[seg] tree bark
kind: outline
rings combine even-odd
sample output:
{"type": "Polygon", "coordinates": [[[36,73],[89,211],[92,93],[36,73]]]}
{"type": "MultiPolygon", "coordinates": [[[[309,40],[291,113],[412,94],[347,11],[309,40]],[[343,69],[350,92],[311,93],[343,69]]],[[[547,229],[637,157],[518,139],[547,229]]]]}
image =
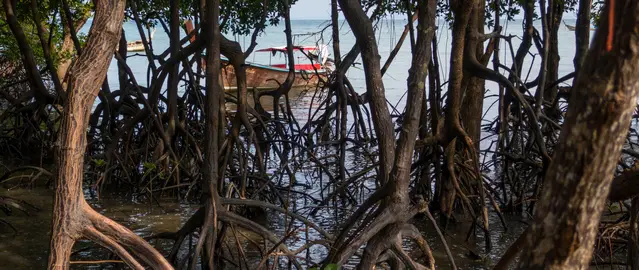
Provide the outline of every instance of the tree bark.
{"type": "Polygon", "coordinates": [[[210,224],[210,227],[203,226],[202,231],[208,231],[207,251],[206,249],[208,261],[206,263],[210,269],[214,269],[213,261],[218,230],[217,231],[218,218],[217,214],[220,203],[219,190],[220,169],[219,166],[219,148],[220,132],[219,128],[221,119],[220,103],[223,93],[219,79],[221,62],[220,57],[220,40],[221,36],[219,24],[220,5],[219,0],[214,0],[206,3],[206,14],[204,18],[206,46],[207,56],[206,77],[205,130],[205,147],[204,151],[205,159],[203,174],[205,187],[207,198],[206,210],[207,216],[204,224],[210,224]]]}
{"type": "Polygon", "coordinates": [[[612,182],[608,196],[608,200],[613,201],[621,201],[629,199],[639,194],[639,169],[635,168],[624,171],[615,177],[612,182]]]}
{"type": "Polygon", "coordinates": [[[117,43],[120,37],[124,15],[125,0],[114,1],[100,0],[95,2],[95,16],[84,51],[71,69],[69,75],[66,104],[61,125],[60,147],[57,179],[55,189],[53,223],[48,265],[50,269],[68,269],[72,247],[76,241],[83,237],[87,237],[114,251],[132,268],[141,269],[139,264],[124,248],[128,248],[144,261],[157,269],[173,269],[160,254],[141,238],[129,230],[94,211],[83,198],[82,183],[84,172],[84,156],[87,143],[86,133],[91,107],[104,79],[117,43]]]}
{"type": "Polygon", "coordinates": [[[370,103],[372,114],[373,123],[379,143],[379,150],[380,172],[378,176],[378,182],[383,184],[387,182],[393,161],[395,144],[395,137],[389,111],[386,102],[384,85],[382,79],[379,53],[375,36],[371,21],[361,7],[359,1],[355,0],[339,0],[342,11],[354,34],[361,52],[366,79],[367,94],[370,98],[370,103]]]}
{"type": "Polygon", "coordinates": [[[631,269],[635,270],[639,269],[639,198],[633,198],[631,202],[630,217],[631,215],[630,226],[630,238],[628,241],[628,264],[631,269]]]}
{"type": "MultiPolygon", "coordinates": [[[[534,22],[535,2],[534,0],[524,0],[522,7],[524,15],[523,38],[516,52],[511,69],[515,73],[509,75],[508,79],[513,85],[517,85],[517,78],[521,78],[523,68],[522,67],[526,56],[529,52],[532,43],[534,31],[533,22],[534,22]]],[[[514,93],[510,93],[513,90],[506,88],[505,98],[500,113],[503,118],[507,119],[510,114],[511,108],[511,104],[515,111],[518,111],[520,106],[516,101],[513,105],[515,98],[514,93]]],[[[503,138],[508,138],[508,129],[504,127],[504,134],[503,138]]],[[[500,126],[506,126],[507,128],[508,123],[500,123],[500,126]]]]}
{"type": "Polygon", "coordinates": [[[123,27],[120,40],[118,44],[118,49],[117,53],[119,54],[123,61],[118,63],[118,74],[119,86],[122,93],[121,97],[126,99],[126,96],[128,96],[128,91],[126,88],[128,80],[128,74],[127,76],[125,65],[126,67],[127,42],[124,29],[123,27]]]}
{"type": "MultiPolygon", "coordinates": [[[[168,100],[168,124],[167,135],[173,139],[176,131],[177,117],[177,103],[178,95],[179,73],[178,75],[179,65],[174,65],[169,73],[168,82],[167,98],[168,100]]],[[[176,55],[180,49],[180,29],[179,25],[180,21],[179,16],[179,10],[180,0],[170,0],[170,47],[171,55],[176,55]]]]}
{"type": "MultiPolygon", "coordinates": [[[[346,223],[336,240],[327,260],[342,265],[365,243],[366,247],[358,269],[370,269],[376,264],[382,252],[394,246],[404,233],[400,229],[418,212],[426,207],[421,200],[416,206],[411,204],[408,194],[412,159],[414,152],[415,142],[419,129],[422,104],[425,94],[425,82],[431,55],[431,44],[435,31],[435,0],[421,2],[417,5],[418,19],[417,38],[407,81],[408,93],[406,111],[397,146],[394,146],[394,132],[384,130],[393,126],[386,106],[378,53],[372,28],[372,24],[357,1],[340,0],[340,4],[347,20],[357,39],[357,43],[361,48],[367,81],[367,88],[373,102],[377,99],[378,105],[372,104],[375,130],[380,144],[380,172],[379,178],[385,185],[368,198],[346,223]],[[379,202],[380,206],[369,226],[360,234],[348,236],[350,229],[361,215],[366,212],[371,205],[379,202]],[[392,148],[384,150],[384,147],[392,148]]],[[[412,268],[422,269],[423,265],[407,260],[406,265],[412,268]]]]}
{"type": "Polygon", "coordinates": [[[639,25],[639,19],[633,15],[639,12],[638,0],[616,0],[613,33],[608,32],[609,2],[605,6],[602,26],[595,35],[595,42],[590,50],[573,89],[566,118],[554,156],[546,174],[544,189],[538,203],[530,234],[526,239],[526,244],[519,263],[520,269],[583,269],[588,268],[592,255],[592,251],[603,207],[609,192],[613,172],[619,157],[639,91],[639,34],[636,30],[639,25]],[[611,48],[606,45],[608,36],[614,37],[611,48]]]}
{"type": "Polygon", "coordinates": [[[452,218],[453,207],[456,197],[458,196],[456,188],[458,185],[454,170],[454,153],[456,146],[456,138],[463,138],[466,134],[460,122],[460,116],[462,101],[462,92],[463,70],[465,58],[466,33],[468,26],[471,13],[475,7],[476,0],[460,1],[451,6],[455,17],[453,24],[452,35],[452,46],[450,60],[449,82],[446,102],[445,117],[443,140],[444,145],[447,149],[445,163],[448,170],[445,170],[440,197],[440,210],[444,214],[440,216],[444,220],[452,218]]]}
{"type": "Polygon", "coordinates": [[[64,23],[63,28],[63,43],[60,52],[64,54],[68,54],[66,58],[62,59],[58,65],[58,75],[61,79],[64,88],[66,88],[67,76],[68,70],[71,65],[74,52],[78,55],[80,54],[80,45],[77,39],[77,33],[84,25],[88,19],[90,13],[86,12],[82,18],[76,21],[73,21],[69,6],[66,0],[62,0],[62,4],[65,16],[63,16],[61,11],[62,22],[64,23]]]}
{"type": "Polygon", "coordinates": [[[279,102],[281,97],[283,96],[288,99],[287,95],[293,85],[294,80],[296,75],[295,68],[295,59],[294,53],[290,14],[290,6],[287,0],[281,0],[284,6],[282,11],[284,19],[287,52],[286,53],[286,59],[289,71],[285,80],[279,84],[278,88],[273,90],[259,93],[258,99],[265,95],[269,95],[273,97],[273,107],[275,118],[279,118],[279,102]]]}
{"type": "Polygon", "coordinates": [[[558,49],[558,33],[564,11],[564,1],[551,0],[548,10],[549,36],[549,43],[550,47],[545,50],[548,50],[546,82],[544,88],[544,101],[551,103],[550,107],[546,108],[546,113],[554,118],[558,115],[559,111],[558,106],[555,101],[558,94],[558,89],[555,83],[559,77],[559,65],[560,57],[558,49]]]}
{"type": "Polygon", "coordinates": [[[590,40],[590,24],[591,4],[591,0],[580,0],[579,3],[577,18],[575,33],[575,38],[576,48],[575,55],[573,61],[575,69],[576,74],[578,74],[582,64],[584,60],[589,46],[590,40]]]}
{"type": "MultiPolygon", "coordinates": [[[[467,86],[464,95],[461,116],[462,125],[475,146],[478,154],[479,149],[479,143],[481,132],[481,125],[485,88],[485,80],[481,78],[473,76],[471,72],[466,72],[464,80],[468,80],[467,86]]],[[[475,50],[474,57],[481,57],[484,53],[484,45],[476,34],[484,35],[484,21],[485,3],[481,1],[475,1],[475,7],[470,16],[466,40],[466,50],[475,50]]],[[[472,158],[480,158],[477,156],[472,158]]]]}

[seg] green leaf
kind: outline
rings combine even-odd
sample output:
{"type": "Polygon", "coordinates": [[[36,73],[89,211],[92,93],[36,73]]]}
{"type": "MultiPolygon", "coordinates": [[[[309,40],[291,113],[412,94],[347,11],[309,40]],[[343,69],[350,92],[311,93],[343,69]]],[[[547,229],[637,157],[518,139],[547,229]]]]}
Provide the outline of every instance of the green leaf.
{"type": "Polygon", "coordinates": [[[106,161],[102,159],[96,159],[92,160],[96,167],[101,167],[105,165],[106,165],[106,161]]]}
{"type": "Polygon", "coordinates": [[[337,265],[338,264],[330,264],[324,269],[327,270],[337,270],[339,269],[337,265]]]}
{"type": "Polygon", "coordinates": [[[150,162],[144,162],[143,166],[145,171],[151,171],[155,169],[156,169],[156,165],[154,163],[150,162]]]}
{"type": "MultiPolygon", "coordinates": [[[[337,270],[340,268],[336,265],[338,264],[331,264],[327,265],[324,269],[323,267],[322,270],[337,270]]],[[[321,268],[315,267],[311,267],[313,268],[309,268],[309,270],[318,270],[321,268]]]]}

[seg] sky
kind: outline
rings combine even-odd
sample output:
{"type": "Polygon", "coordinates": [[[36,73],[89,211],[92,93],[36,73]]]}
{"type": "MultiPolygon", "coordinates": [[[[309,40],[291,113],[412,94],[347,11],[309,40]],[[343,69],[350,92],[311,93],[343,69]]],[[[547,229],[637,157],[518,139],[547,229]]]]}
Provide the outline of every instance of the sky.
{"type": "MultiPolygon", "coordinates": [[[[329,20],[331,12],[330,0],[298,0],[291,8],[291,19],[296,20],[329,20]]],[[[568,12],[564,14],[564,19],[572,19],[576,18],[574,10],[573,12],[568,12]]],[[[515,18],[520,18],[523,16],[519,15],[515,18]]]]}
{"type": "Polygon", "coordinates": [[[303,19],[308,20],[326,20],[330,19],[331,9],[330,0],[298,0],[291,8],[291,19],[295,20],[299,20],[303,19]]]}

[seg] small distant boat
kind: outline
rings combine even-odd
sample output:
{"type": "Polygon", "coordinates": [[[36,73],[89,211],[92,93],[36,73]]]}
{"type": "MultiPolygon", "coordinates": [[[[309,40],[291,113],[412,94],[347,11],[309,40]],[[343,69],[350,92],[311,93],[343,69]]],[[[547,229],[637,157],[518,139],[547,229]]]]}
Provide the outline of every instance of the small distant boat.
{"type": "MultiPolygon", "coordinates": [[[[293,51],[302,53],[307,57],[299,57],[302,58],[313,59],[312,63],[295,64],[295,77],[292,87],[299,88],[316,86],[321,78],[326,78],[328,73],[332,70],[332,62],[328,57],[329,52],[327,45],[323,44],[318,46],[294,46],[293,51]]],[[[273,64],[267,65],[251,62],[247,62],[245,66],[247,88],[250,90],[270,90],[277,89],[287,78],[289,71],[287,64],[273,64]]],[[[226,91],[237,89],[237,83],[234,68],[230,65],[226,59],[222,59],[222,82],[226,91]]],[[[282,53],[286,55],[289,52],[285,46],[273,47],[258,50],[255,52],[269,52],[272,56],[278,53],[282,53]]]]}
{"type": "MultiPolygon", "coordinates": [[[[134,52],[143,51],[145,50],[144,47],[142,40],[135,40],[137,41],[128,42],[127,45],[127,52],[134,52]]],[[[149,40],[152,40],[154,36],[155,29],[155,27],[151,33],[149,40]]]]}
{"type": "MultiPolygon", "coordinates": [[[[566,24],[565,21],[562,20],[562,21],[566,27],[567,27],[569,31],[574,31],[576,30],[576,26],[566,24]]],[[[596,28],[595,26],[591,26],[590,29],[590,31],[594,31],[596,28]]]]}

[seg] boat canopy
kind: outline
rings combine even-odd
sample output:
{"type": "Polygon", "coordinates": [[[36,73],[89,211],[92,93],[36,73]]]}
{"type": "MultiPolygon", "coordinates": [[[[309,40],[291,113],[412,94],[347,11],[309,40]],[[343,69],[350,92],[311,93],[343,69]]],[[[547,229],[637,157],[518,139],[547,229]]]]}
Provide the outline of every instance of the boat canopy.
{"type": "MultiPolygon", "coordinates": [[[[280,46],[278,47],[273,47],[261,49],[260,49],[255,52],[285,52],[287,51],[287,47],[285,46],[280,46]]],[[[315,46],[293,46],[293,50],[306,51],[314,51],[319,49],[319,47],[315,46]]]]}
{"type": "MultiPolygon", "coordinates": [[[[321,44],[318,46],[293,46],[293,51],[307,51],[313,57],[320,61],[323,66],[328,59],[329,52],[327,44],[321,44]]],[[[271,52],[274,56],[278,52],[283,53],[287,52],[287,46],[280,46],[278,47],[271,47],[257,50],[256,52],[271,52]]]]}

